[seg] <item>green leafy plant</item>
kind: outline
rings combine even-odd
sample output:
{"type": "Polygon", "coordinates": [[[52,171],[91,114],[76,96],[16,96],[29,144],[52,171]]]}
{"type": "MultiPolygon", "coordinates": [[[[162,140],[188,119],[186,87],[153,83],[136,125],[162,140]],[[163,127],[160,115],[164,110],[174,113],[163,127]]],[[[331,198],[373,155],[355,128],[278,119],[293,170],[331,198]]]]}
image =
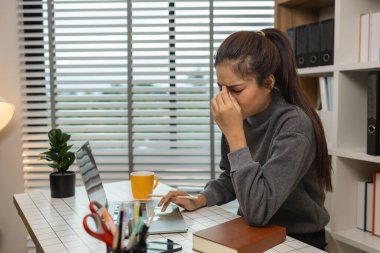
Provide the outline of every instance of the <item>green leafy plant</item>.
{"type": "Polygon", "coordinates": [[[69,168],[73,164],[75,157],[74,153],[69,151],[73,145],[67,145],[68,140],[71,138],[71,135],[65,133],[60,129],[51,129],[48,134],[50,147],[51,148],[47,151],[40,154],[43,156],[39,157],[48,161],[52,161],[53,163],[48,165],[51,167],[58,170],[58,172],[64,174],[69,168]]]}

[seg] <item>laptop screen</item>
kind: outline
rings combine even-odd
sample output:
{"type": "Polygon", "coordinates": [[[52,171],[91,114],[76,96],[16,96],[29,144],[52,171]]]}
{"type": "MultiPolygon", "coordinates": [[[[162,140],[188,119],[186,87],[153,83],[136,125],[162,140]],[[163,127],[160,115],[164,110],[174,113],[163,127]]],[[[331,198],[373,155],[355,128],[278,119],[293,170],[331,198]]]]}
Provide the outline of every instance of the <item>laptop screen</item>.
{"type": "MultiPolygon", "coordinates": [[[[91,149],[89,142],[87,141],[81,148],[76,151],[76,158],[85,188],[90,201],[96,201],[107,207],[111,213],[115,215],[115,210],[119,211],[120,202],[108,203],[102,183],[91,149]],[[109,203],[111,206],[108,208],[109,203]]],[[[187,232],[187,226],[178,207],[173,204],[170,205],[166,212],[162,213],[160,211],[161,207],[156,207],[157,201],[151,200],[141,204],[143,216],[147,221],[149,217],[154,216],[152,225],[149,229],[150,234],[172,233],[179,232],[187,232]]],[[[133,200],[128,202],[124,202],[128,209],[134,208],[133,200]]]]}
{"type": "Polygon", "coordinates": [[[76,158],[83,181],[90,201],[96,201],[103,205],[103,206],[107,206],[107,200],[105,192],[102,183],[92,152],[89,142],[87,141],[81,148],[76,151],[76,158]]]}

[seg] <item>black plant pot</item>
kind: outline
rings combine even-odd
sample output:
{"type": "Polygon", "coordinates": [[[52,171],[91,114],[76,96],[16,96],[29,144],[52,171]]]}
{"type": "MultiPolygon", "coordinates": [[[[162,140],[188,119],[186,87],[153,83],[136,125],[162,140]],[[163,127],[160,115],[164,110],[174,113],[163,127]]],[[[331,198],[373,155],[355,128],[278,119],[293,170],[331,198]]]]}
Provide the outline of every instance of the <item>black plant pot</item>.
{"type": "Polygon", "coordinates": [[[59,172],[52,172],[50,175],[50,183],[51,197],[56,198],[62,198],[71,197],[75,195],[75,172],[69,171],[63,174],[59,172]]]}

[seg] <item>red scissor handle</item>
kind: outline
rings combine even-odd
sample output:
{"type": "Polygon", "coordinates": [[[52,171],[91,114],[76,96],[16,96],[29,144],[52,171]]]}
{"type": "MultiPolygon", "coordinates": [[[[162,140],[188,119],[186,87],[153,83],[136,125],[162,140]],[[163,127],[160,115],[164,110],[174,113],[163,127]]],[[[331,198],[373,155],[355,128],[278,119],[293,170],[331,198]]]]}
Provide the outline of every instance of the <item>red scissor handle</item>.
{"type": "Polygon", "coordinates": [[[101,219],[99,215],[95,214],[87,214],[83,219],[83,225],[86,232],[95,238],[104,242],[108,245],[106,246],[112,247],[113,243],[113,236],[111,232],[109,231],[107,227],[101,219]],[[93,231],[88,225],[88,218],[92,218],[94,220],[96,227],[96,231],[93,231]]]}
{"type": "Polygon", "coordinates": [[[103,207],[99,202],[95,201],[91,201],[89,204],[89,208],[91,212],[91,213],[95,214],[99,214],[97,215],[101,216],[101,213],[99,213],[99,210],[103,207]]]}

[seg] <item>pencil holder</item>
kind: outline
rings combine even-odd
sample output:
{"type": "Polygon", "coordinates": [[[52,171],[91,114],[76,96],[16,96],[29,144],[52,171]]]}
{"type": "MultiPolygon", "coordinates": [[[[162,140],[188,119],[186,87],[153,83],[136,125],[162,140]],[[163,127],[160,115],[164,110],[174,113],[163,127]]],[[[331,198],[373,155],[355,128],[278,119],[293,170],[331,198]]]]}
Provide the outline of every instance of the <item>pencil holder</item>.
{"type": "Polygon", "coordinates": [[[145,253],[147,252],[147,248],[146,245],[140,245],[142,246],[137,246],[129,250],[125,249],[127,248],[116,250],[112,250],[111,248],[107,247],[107,253],[145,253]]]}
{"type": "Polygon", "coordinates": [[[182,250],[182,246],[180,244],[176,243],[169,239],[164,239],[162,240],[144,241],[144,243],[135,245],[132,249],[128,250],[126,248],[118,250],[112,250],[111,248],[107,247],[107,253],[140,253],[155,252],[159,253],[159,252],[163,253],[163,252],[167,253],[172,252],[178,252],[182,250]]]}

